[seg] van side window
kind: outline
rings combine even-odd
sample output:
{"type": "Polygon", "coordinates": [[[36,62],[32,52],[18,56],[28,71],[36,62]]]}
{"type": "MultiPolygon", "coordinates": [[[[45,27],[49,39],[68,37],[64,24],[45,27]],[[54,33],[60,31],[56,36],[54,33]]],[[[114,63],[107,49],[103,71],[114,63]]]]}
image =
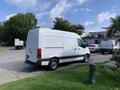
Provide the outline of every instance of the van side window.
{"type": "Polygon", "coordinates": [[[86,44],[82,41],[84,40],[78,39],[78,46],[80,46],[80,47],[84,45],[86,44]]]}
{"type": "Polygon", "coordinates": [[[80,46],[81,48],[82,43],[81,39],[78,39],[78,46],[80,46]]]}

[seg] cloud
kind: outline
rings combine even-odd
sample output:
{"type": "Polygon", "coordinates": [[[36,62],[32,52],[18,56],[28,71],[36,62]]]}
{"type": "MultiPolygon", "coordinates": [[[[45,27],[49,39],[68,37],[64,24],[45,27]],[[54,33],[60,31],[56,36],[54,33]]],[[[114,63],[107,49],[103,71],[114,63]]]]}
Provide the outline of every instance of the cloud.
{"type": "Polygon", "coordinates": [[[40,8],[42,12],[43,11],[47,9],[51,6],[51,3],[49,2],[46,2],[39,4],[39,10],[40,8]]]}
{"type": "Polygon", "coordinates": [[[74,8],[76,9],[72,9],[71,12],[72,13],[74,14],[79,11],[79,8],[74,8]]]}
{"type": "Polygon", "coordinates": [[[84,8],[86,9],[86,12],[91,12],[92,10],[88,8],[84,8]]]}
{"type": "Polygon", "coordinates": [[[96,23],[92,21],[87,21],[83,24],[86,26],[94,25],[96,23]]]}
{"type": "Polygon", "coordinates": [[[116,13],[114,12],[103,12],[99,14],[98,13],[97,19],[98,23],[101,23],[110,19],[111,18],[112,18],[116,17],[116,13]]]}
{"type": "Polygon", "coordinates": [[[57,17],[62,17],[62,14],[67,12],[69,9],[70,11],[70,9],[72,5],[65,0],[62,0],[58,2],[55,6],[56,7],[52,7],[54,8],[50,11],[50,16],[53,20],[57,17]]]}
{"type": "MultiPolygon", "coordinates": [[[[26,10],[33,11],[38,14],[35,15],[39,18],[40,18],[45,15],[48,15],[48,17],[52,18],[53,21],[55,18],[56,17],[64,17],[64,13],[65,14],[69,11],[71,10],[71,13],[74,8],[73,14],[74,13],[78,12],[79,9],[78,6],[79,6],[89,1],[90,0],[53,0],[49,1],[45,0],[47,1],[41,0],[42,1],[38,0],[5,0],[8,4],[13,5],[21,9],[22,10],[26,10]],[[78,9],[74,9],[77,8],[78,8],[78,9]]],[[[91,10],[87,8],[85,8],[86,13],[87,12],[90,12],[91,10]]]]}
{"type": "Polygon", "coordinates": [[[80,5],[89,1],[90,0],[77,0],[79,5],[80,5]]]}
{"type": "Polygon", "coordinates": [[[12,17],[18,14],[11,14],[7,16],[6,15],[5,20],[8,20],[12,17]]]}
{"type": "Polygon", "coordinates": [[[92,10],[88,8],[81,8],[80,11],[85,12],[91,12],[92,10]]]}
{"type": "Polygon", "coordinates": [[[44,1],[46,2],[38,2],[35,7],[29,9],[31,10],[38,13],[41,12],[47,12],[45,11],[51,9],[51,7],[53,3],[54,2],[46,1],[48,2],[44,1]]]}
{"type": "Polygon", "coordinates": [[[27,9],[31,7],[35,7],[37,3],[37,0],[4,0],[9,4],[14,5],[18,7],[23,9],[27,9]]]}
{"type": "Polygon", "coordinates": [[[94,21],[98,24],[100,24],[110,21],[110,18],[114,18],[118,15],[117,14],[115,11],[111,10],[111,11],[102,12],[97,15],[96,17],[96,21],[94,21]]]}
{"type": "Polygon", "coordinates": [[[50,13],[48,12],[41,12],[36,14],[36,18],[40,18],[39,19],[43,17],[44,15],[48,15],[50,13]]]}
{"type": "Polygon", "coordinates": [[[105,31],[101,28],[103,27],[106,27],[110,25],[111,24],[110,19],[111,17],[114,18],[118,15],[117,14],[116,12],[112,10],[113,11],[110,11],[102,12],[97,15],[95,20],[93,21],[87,21],[83,24],[85,25],[87,30],[90,31],[105,31]]]}
{"type": "MultiPolygon", "coordinates": [[[[69,0],[59,0],[59,1],[55,6],[55,8],[54,6],[50,13],[50,16],[54,21],[55,17],[63,17],[62,14],[65,13],[67,13],[70,9],[73,14],[74,14],[79,11],[79,9],[75,7],[77,6],[77,7],[91,0],[75,0],[70,2],[69,0]],[[75,8],[75,9],[74,10],[74,8],[75,8]]],[[[84,10],[85,12],[89,12],[92,10],[88,8],[85,8],[84,10]]]]}
{"type": "MultiPolygon", "coordinates": [[[[56,17],[58,17],[62,18],[60,17],[64,18],[64,15],[67,14],[69,13],[67,12],[75,14],[77,12],[79,12],[80,8],[79,10],[79,6],[86,2],[87,1],[89,0],[82,1],[76,0],[50,0],[50,2],[48,2],[44,4],[44,5],[42,4],[44,3],[40,4],[39,3],[40,7],[36,8],[40,10],[36,10],[36,16],[40,22],[40,23],[43,22],[45,27],[45,24],[50,26],[51,25],[52,27],[53,23],[53,19],[54,21],[56,17]],[[42,6],[41,5],[42,5],[46,7],[44,8],[42,9],[41,11],[42,6]],[[46,6],[46,4],[47,4],[47,7],[46,6]],[[48,5],[47,3],[48,3],[49,3],[48,5]],[[47,8],[46,10],[45,8],[46,8],[47,8]],[[48,23],[49,22],[51,23],[48,23]]],[[[88,8],[86,11],[90,12],[89,11],[88,8]]]]}

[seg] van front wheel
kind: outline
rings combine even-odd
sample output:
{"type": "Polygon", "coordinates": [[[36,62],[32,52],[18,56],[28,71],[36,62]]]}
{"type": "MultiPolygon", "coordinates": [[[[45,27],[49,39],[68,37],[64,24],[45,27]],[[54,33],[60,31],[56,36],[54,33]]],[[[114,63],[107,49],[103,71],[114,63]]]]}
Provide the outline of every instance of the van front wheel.
{"type": "Polygon", "coordinates": [[[48,67],[50,70],[56,70],[58,67],[59,63],[58,59],[54,58],[52,59],[51,59],[49,64],[48,67]]]}
{"type": "Polygon", "coordinates": [[[90,56],[89,55],[85,55],[83,60],[85,63],[89,62],[90,56]]]}

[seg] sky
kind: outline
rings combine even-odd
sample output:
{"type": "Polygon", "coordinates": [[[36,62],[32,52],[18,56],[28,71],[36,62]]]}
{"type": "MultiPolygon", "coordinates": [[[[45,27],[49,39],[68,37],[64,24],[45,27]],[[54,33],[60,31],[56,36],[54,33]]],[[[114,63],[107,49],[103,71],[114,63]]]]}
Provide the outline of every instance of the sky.
{"type": "Polygon", "coordinates": [[[34,14],[38,20],[38,25],[40,25],[42,27],[47,27],[52,28],[53,26],[53,22],[57,16],[58,17],[63,18],[67,20],[72,24],[80,24],[84,26],[86,32],[92,32],[103,31],[105,30],[101,28],[103,27],[107,27],[111,25],[111,21],[110,19],[111,17],[114,18],[119,15],[120,15],[120,0],[0,0],[0,22],[4,22],[5,20],[9,20],[9,18],[19,13],[29,13],[29,12],[34,14]]]}

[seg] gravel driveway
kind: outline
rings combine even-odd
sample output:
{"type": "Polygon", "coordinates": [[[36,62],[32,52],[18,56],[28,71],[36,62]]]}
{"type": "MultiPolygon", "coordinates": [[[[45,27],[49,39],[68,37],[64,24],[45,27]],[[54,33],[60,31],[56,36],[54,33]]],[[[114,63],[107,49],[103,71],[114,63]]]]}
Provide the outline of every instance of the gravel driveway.
{"type": "MultiPolygon", "coordinates": [[[[5,48],[1,47],[3,48],[0,47],[1,51],[0,49],[0,84],[1,84],[17,80],[27,77],[34,76],[32,75],[36,75],[46,72],[45,70],[41,70],[37,68],[34,66],[29,65],[24,63],[25,59],[25,52],[24,48],[23,50],[14,50],[14,48],[12,47],[3,47],[5,48]]],[[[91,54],[91,58],[92,62],[101,62],[108,61],[111,57],[111,55],[105,55],[95,54],[91,54]]]]}

